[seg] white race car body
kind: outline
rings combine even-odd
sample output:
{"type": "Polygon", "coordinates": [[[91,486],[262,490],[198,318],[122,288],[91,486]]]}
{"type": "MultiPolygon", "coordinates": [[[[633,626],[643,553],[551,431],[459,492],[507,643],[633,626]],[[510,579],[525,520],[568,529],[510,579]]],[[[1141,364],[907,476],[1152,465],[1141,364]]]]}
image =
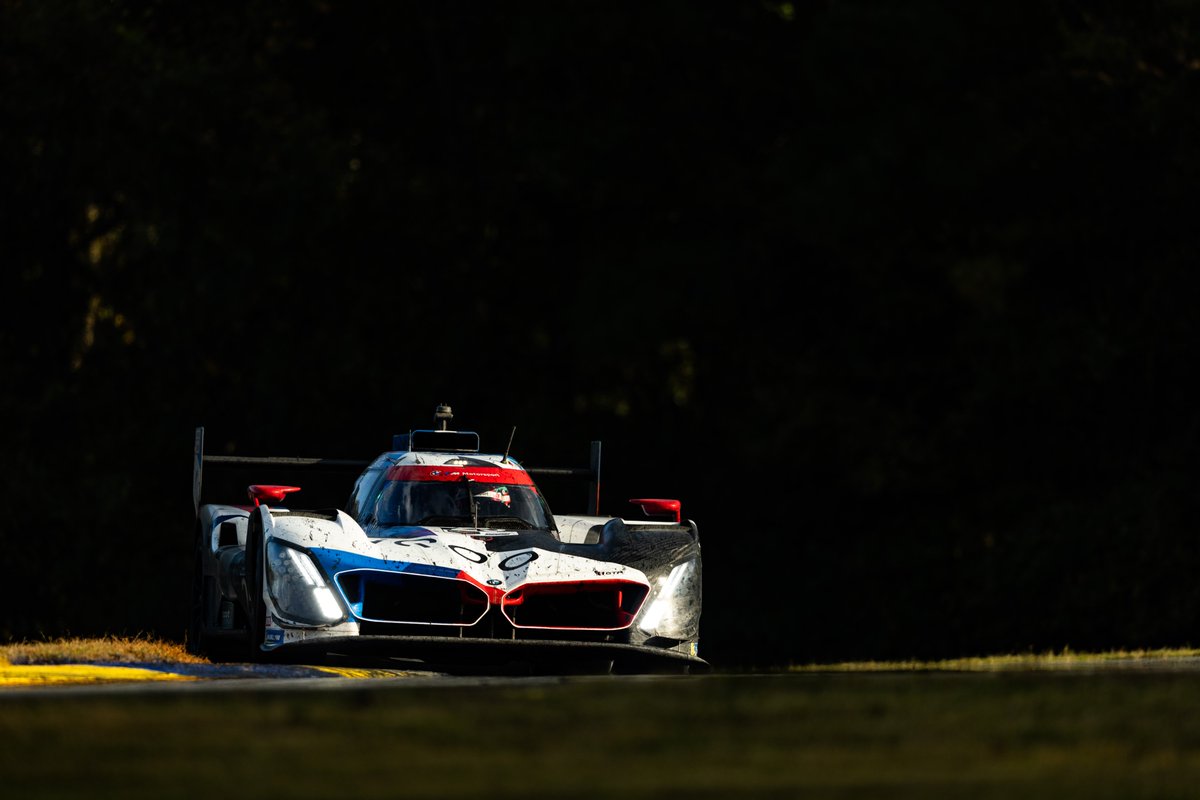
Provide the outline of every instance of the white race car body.
{"type": "MultiPolygon", "coordinates": [[[[250,657],[291,652],[364,652],[450,664],[578,661],[611,664],[636,671],[706,667],[698,657],[701,570],[698,538],[694,523],[627,520],[593,516],[553,516],[528,472],[508,456],[402,448],[382,454],[361,473],[346,510],[305,510],[257,505],[204,504],[197,507],[196,581],[190,641],[198,651],[217,652],[235,642],[250,657]]],[[[291,487],[254,486],[255,500],[282,497],[291,487]]]]}

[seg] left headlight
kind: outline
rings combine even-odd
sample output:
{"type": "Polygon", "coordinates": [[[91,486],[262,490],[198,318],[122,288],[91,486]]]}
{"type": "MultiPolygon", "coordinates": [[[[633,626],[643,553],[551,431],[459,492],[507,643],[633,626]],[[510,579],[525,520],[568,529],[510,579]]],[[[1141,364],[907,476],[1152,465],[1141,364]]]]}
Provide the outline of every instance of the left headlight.
{"type": "Polygon", "coordinates": [[[326,582],[319,568],[310,555],[298,548],[272,538],[267,543],[266,552],[267,582],[270,595],[280,616],[290,623],[301,625],[326,625],[344,619],[345,613],[333,591],[326,582]]]}

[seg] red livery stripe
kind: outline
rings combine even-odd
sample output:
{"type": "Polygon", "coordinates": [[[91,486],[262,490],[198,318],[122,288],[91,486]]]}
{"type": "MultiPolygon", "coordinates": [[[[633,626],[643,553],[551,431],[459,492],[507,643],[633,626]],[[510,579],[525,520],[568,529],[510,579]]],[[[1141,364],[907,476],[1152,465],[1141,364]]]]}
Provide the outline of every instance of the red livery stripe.
{"type": "Polygon", "coordinates": [[[498,604],[502,603],[505,592],[505,588],[498,586],[489,586],[485,585],[465,571],[460,571],[457,576],[459,580],[466,581],[484,592],[492,604],[498,604]]]}
{"type": "Polygon", "coordinates": [[[453,482],[465,479],[486,483],[534,486],[534,481],[524,470],[497,467],[471,466],[457,466],[403,465],[392,467],[388,470],[386,476],[388,480],[420,481],[440,481],[453,482]]]}

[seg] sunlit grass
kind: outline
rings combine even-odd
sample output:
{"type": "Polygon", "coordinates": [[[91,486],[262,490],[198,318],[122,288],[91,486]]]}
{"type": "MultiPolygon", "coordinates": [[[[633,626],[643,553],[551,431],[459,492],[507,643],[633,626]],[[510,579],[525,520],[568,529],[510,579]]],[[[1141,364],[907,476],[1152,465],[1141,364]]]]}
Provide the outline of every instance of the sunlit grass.
{"type": "MultiPolygon", "coordinates": [[[[798,664],[787,667],[790,672],[972,672],[1076,669],[1095,665],[1125,662],[1130,666],[1152,666],[1156,663],[1182,658],[1200,658],[1200,649],[1190,648],[1142,649],[1099,652],[1075,652],[1068,649],[1057,652],[995,655],[941,660],[861,661],[851,662],[798,664]]],[[[0,644],[0,664],[20,665],[24,664],[171,663],[208,663],[207,660],[189,653],[182,644],[155,639],[148,636],[126,637],[107,636],[100,638],[62,638],[44,641],[0,644]]]]}
{"type": "Polygon", "coordinates": [[[930,661],[913,660],[899,661],[868,661],[821,664],[792,665],[789,670],[795,672],[973,672],[1077,669],[1102,664],[1110,666],[1124,661],[1130,666],[1152,666],[1156,663],[1164,663],[1172,659],[1200,657],[1200,649],[1178,648],[1177,649],[1121,650],[1096,653],[1074,652],[1068,649],[1058,652],[998,655],[930,661]]]}
{"type": "Polygon", "coordinates": [[[155,663],[208,663],[205,659],[189,654],[181,644],[145,637],[110,637],[88,639],[64,638],[49,641],[13,643],[0,646],[0,664],[21,665],[40,664],[155,663]]]}

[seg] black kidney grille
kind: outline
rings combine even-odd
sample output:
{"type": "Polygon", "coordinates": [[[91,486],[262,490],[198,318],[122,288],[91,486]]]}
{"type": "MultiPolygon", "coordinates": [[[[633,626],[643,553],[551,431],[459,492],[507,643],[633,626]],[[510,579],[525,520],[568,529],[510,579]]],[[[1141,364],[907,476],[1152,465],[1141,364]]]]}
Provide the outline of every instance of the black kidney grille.
{"type": "Polygon", "coordinates": [[[485,615],[488,605],[487,596],[482,590],[468,582],[456,579],[371,570],[357,570],[338,574],[336,579],[357,618],[370,621],[414,624],[471,626],[485,615]]]}

